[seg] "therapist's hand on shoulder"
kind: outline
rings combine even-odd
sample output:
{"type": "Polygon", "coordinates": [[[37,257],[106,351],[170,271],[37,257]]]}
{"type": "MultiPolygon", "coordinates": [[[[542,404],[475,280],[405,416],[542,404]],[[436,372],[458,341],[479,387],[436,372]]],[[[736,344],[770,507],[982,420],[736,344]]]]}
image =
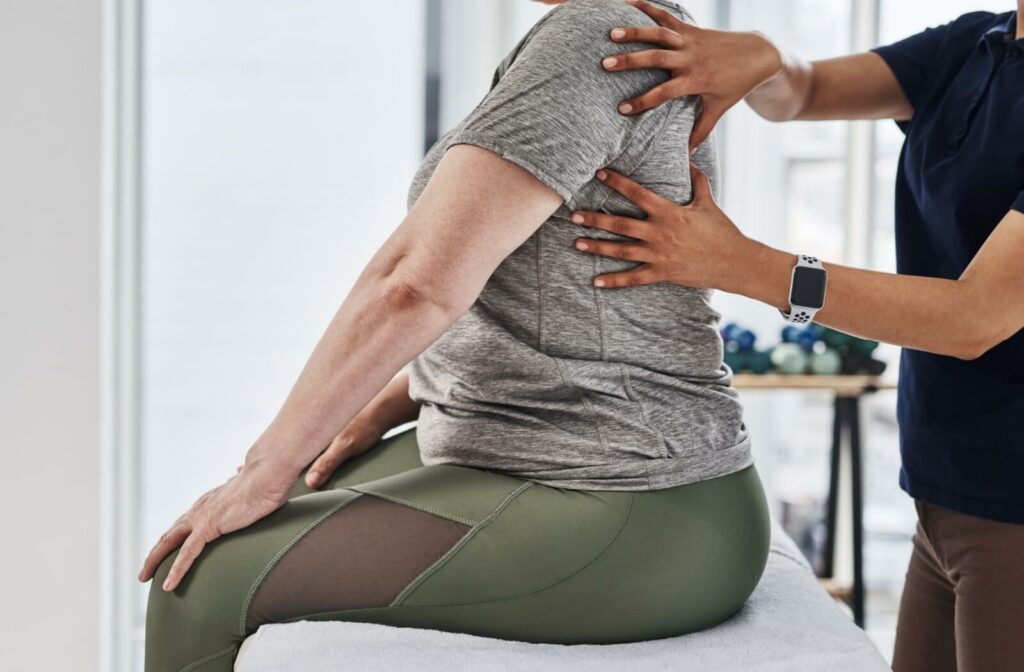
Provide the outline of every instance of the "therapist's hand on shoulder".
{"type": "Polygon", "coordinates": [[[693,95],[702,96],[703,109],[691,135],[690,147],[692,151],[707,138],[718,121],[726,112],[759,85],[772,77],[782,67],[782,54],[763,34],[752,32],[736,32],[705,29],[683,22],[670,13],[640,0],[626,0],[656,21],[658,26],[616,28],[611,31],[611,40],[622,43],[641,42],[656,45],[660,48],[621,54],[610,54],[601,63],[606,70],[615,71],[638,69],[666,69],[672,74],[670,79],[638,97],[622,101],[619,107],[620,113],[628,115],[641,113],[676,98],[693,95]]]}
{"type": "Polygon", "coordinates": [[[589,211],[574,211],[571,218],[574,223],[628,237],[631,241],[603,240],[591,238],[580,238],[575,241],[575,247],[583,252],[639,263],[630,270],[598,276],[593,280],[596,287],[615,288],[666,282],[701,288],[724,288],[728,283],[731,268],[746,259],[757,245],[740,231],[716,203],[707,177],[691,164],[693,198],[688,205],[679,205],[656,194],[617,172],[606,169],[597,172],[598,179],[631,201],[647,214],[646,220],[589,211]]]}

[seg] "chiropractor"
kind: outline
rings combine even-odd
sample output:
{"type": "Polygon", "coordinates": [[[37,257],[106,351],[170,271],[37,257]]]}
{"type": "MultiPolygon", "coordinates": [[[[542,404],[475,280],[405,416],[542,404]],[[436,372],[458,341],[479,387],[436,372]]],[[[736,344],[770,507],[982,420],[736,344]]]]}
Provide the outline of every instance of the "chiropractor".
{"type": "Polygon", "coordinates": [[[639,0],[629,0],[662,27],[613,29],[612,41],[651,43],[659,48],[627,54],[608,54],[605,69],[664,68],[672,78],[640,97],[620,103],[621,114],[639,114],[676,97],[701,94],[704,112],[693,133],[692,148],[704,140],[722,115],[741,99],[768,120],[894,119],[906,136],[896,179],[897,275],[820,262],[809,249],[793,255],[747,238],[716,205],[705,178],[694,170],[693,202],[680,207],[609,170],[597,176],[648,214],[644,221],[585,211],[573,213],[576,223],[626,236],[629,240],[577,239],[578,250],[639,263],[632,270],[594,277],[595,287],[608,289],[667,281],[741,294],[776,307],[792,322],[816,321],[850,333],[903,346],[898,402],[902,462],[900,485],[915,501],[919,519],[900,611],[893,665],[895,672],[994,672],[1024,669],[1024,55],[1024,28],[1017,20],[1021,11],[996,14],[977,12],[866,53],[808,63],[780,51],[764,35],[699,29],[639,0]]]}

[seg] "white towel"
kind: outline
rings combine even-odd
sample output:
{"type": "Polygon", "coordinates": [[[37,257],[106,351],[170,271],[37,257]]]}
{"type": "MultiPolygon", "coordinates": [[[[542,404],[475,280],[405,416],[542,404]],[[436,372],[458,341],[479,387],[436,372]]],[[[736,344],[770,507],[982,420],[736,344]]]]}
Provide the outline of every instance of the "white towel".
{"type": "Polygon", "coordinates": [[[245,642],[235,666],[236,672],[490,672],[798,672],[886,672],[889,667],[867,637],[823,591],[793,543],[781,530],[775,529],[769,562],[762,581],[742,610],[722,625],[700,633],[637,643],[604,645],[560,645],[523,643],[431,630],[349,622],[305,622],[264,626],[245,642]]]}

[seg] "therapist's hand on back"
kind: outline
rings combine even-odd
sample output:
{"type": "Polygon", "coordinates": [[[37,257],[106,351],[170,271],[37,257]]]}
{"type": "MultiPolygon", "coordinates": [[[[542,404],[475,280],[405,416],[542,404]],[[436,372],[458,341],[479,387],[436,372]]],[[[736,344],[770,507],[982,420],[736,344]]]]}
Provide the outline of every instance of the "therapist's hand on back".
{"type": "Polygon", "coordinates": [[[720,118],[754,89],[777,73],[782,67],[782,54],[764,35],[754,32],[736,32],[705,29],[683,22],[668,12],[640,0],[626,0],[655,20],[659,26],[615,28],[611,31],[611,39],[616,42],[641,42],[656,45],[661,48],[621,54],[609,54],[601,64],[608,71],[619,71],[637,69],[666,69],[672,74],[670,79],[638,97],[622,101],[619,112],[628,115],[641,113],[673,99],[691,95],[701,95],[704,107],[691,135],[690,152],[706,139],[720,118]]]}
{"type": "Polygon", "coordinates": [[[583,252],[640,263],[633,269],[595,277],[594,283],[596,287],[611,288],[669,282],[693,287],[727,289],[730,281],[730,270],[736,264],[750,262],[760,245],[744,235],[718,206],[714,199],[707,177],[691,164],[693,199],[688,205],[679,205],[660,196],[609,168],[597,172],[598,179],[631,201],[647,214],[647,219],[638,219],[598,212],[574,211],[571,217],[572,222],[588,227],[600,229],[634,239],[630,241],[602,240],[580,237],[574,244],[583,252]]]}

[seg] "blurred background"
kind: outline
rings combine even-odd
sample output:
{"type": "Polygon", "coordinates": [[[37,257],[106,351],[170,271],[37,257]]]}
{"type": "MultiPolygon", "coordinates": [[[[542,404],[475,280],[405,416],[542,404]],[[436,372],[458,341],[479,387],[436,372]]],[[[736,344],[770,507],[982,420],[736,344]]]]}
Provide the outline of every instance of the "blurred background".
{"type": "MultiPolygon", "coordinates": [[[[404,216],[407,185],[426,147],[484,96],[497,62],[549,7],[526,0],[396,0],[383,4],[325,0],[0,0],[0,275],[5,309],[0,315],[0,411],[5,547],[2,569],[18,609],[4,609],[2,630],[13,644],[0,649],[0,668],[15,669],[41,646],[38,624],[61,608],[81,622],[53,654],[65,669],[140,670],[146,590],[132,579],[150,545],[200,494],[229,476],[277,409],[317,339],[367,260],[404,216]]],[[[814,254],[827,260],[893,271],[892,187],[902,135],[892,122],[770,124],[738,106],[717,131],[724,176],[723,207],[747,234],[773,245],[814,254]]],[[[978,2],[872,0],[696,0],[684,4],[704,26],[761,30],[780,45],[809,59],[838,55],[894,40],[984,6],[978,2]]],[[[757,458],[776,512],[796,538],[812,538],[828,486],[833,398],[822,392],[763,392],[743,391],[757,458]]],[[[897,487],[898,453],[893,392],[879,392],[864,401],[865,559],[868,632],[886,657],[891,654],[896,609],[913,532],[913,506],[897,487]]],[[[766,346],[776,342],[782,323],[776,311],[737,296],[715,298],[724,318],[753,329],[766,346]]],[[[877,352],[894,376],[898,350],[884,347],[877,352]]]]}

